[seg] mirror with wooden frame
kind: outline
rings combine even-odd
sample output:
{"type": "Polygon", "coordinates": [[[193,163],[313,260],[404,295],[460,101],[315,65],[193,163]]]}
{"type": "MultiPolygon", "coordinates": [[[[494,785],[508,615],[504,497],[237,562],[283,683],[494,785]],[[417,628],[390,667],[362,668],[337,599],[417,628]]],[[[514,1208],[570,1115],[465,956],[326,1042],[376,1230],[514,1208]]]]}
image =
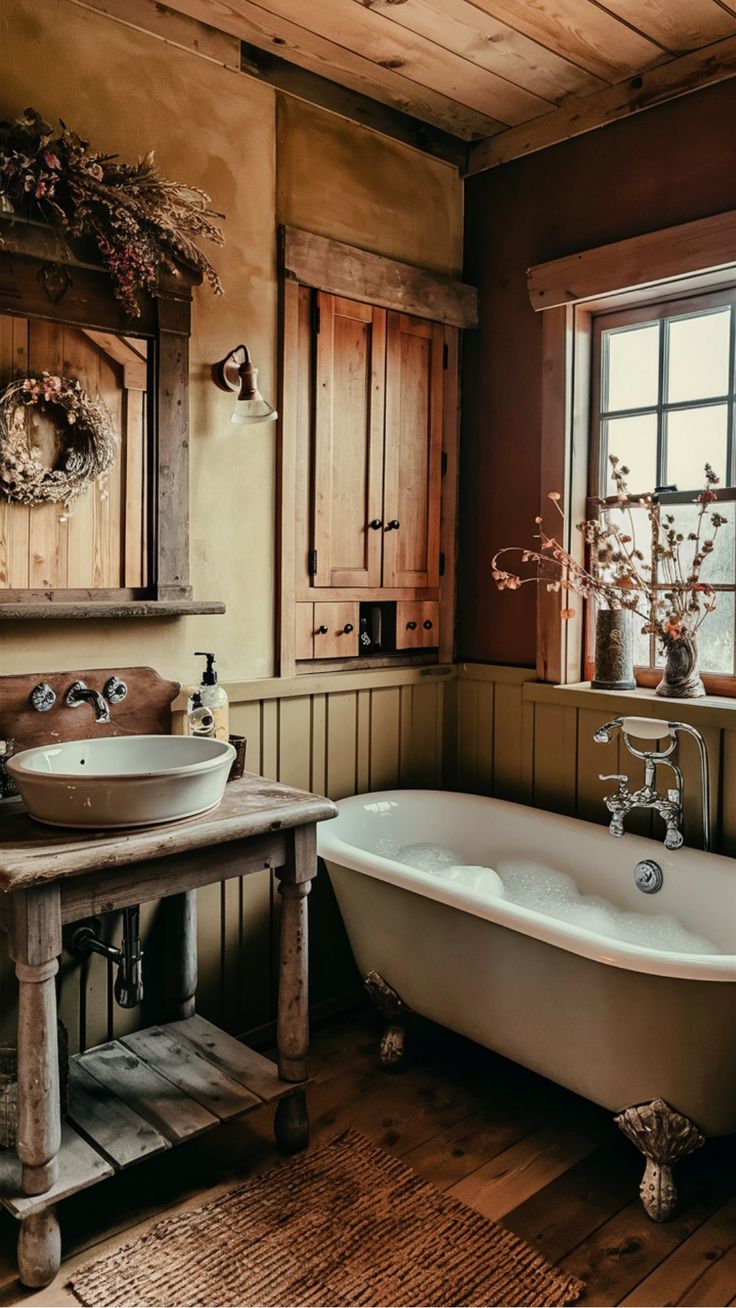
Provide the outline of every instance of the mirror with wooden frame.
{"type": "MultiPolygon", "coordinates": [[[[162,277],[158,296],[142,299],[140,317],[129,318],[115,297],[107,271],[73,250],[56,229],[4,213],[0,218],[0,397],[12,381],[45,372],[79,383],[86,395],[103,405],[114,444],[112,463],[102,477],[90,479],[82,493],[68,502],[24,503],[0,490],[0,620],[33,617],[142,616],[224,612],[222,603],[194,601],[189,580],[188,537],[188,355],[192,277],[183,273],[162,277]]],[[[10,410],[22,448],[49,469],[63,469],[65,432],[56,422],[54,406],[27,404],[10,410]]]]}

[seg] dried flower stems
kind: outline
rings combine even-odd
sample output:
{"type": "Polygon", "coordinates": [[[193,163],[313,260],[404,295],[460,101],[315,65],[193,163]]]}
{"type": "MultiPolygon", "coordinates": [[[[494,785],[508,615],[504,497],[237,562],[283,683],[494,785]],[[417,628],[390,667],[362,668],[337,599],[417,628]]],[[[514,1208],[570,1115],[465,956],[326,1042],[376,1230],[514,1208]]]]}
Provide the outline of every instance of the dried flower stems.
{"type": "MultiPolygon", "coordinates": [[[[629,609],[644,621],[643,632],[656,634],[664,641],[693,635],[716,605],[714,586],[700,581],[702,569],[713,552],[717,535],[727,520],[720,513],[709,511],[717,496],[713,488],[719,480],[709,464],[705,464],[705,486],[693,502],[699,506],[695,530],[686,535],[677,529],[674,514],[664,513],[653,493],[632,501],[626,481],[629,471],[614,454],[609,457],[616,490],[615,510],[628,519],[628,531],[612,519],[609,501],[599,498],[600,517],[576,524],[584,539],[590,564],[581,564],[557,539],[546,532],[540,515],[535,519],[539,548],[505,547],[496,552],[492,561],[492,575],[498,588],[514,590],[531,582],[545,584],[548,591],[597,599],[612,609],[629,609]],[[651,562],[647,562],[635,539],[634,506],[645,509],[650,524],[651,562]],[[500,566],[499,559],[510,553],[520,553],[522,562],[537,565],[537,575],[523,577],[500,566]],[[686,541],[694,546],[692,560],[686,568],[682,548],[686,541]],[[707,524],[713,529],[707,537],[703,535],[707,524]]],[[[565,524],[558,491],[547,494],[565,524]]],[[[571,619],[576,610],[567,603],[561,610],[562,619],[571,619]]]]}

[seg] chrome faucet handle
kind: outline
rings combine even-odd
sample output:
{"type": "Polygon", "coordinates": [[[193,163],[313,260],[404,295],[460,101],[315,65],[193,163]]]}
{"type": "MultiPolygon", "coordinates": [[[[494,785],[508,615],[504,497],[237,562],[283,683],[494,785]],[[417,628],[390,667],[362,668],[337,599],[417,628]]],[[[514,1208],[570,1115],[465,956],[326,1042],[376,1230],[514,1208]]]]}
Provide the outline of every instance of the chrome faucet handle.
{"type": "Polygon", "coordinates": [[[46,682],[40,682],[31,692],[29,698],[33,709],[38,712],[45,712],[50,710],[56,702],[56,694],[52,687],[46,682]]]}
{"type": "Polygon", "coordinates": [[[112,675],[106,683],[103,690],[103,694],[110,704],[115,704],[121,702],[127,697],[128,691],[128,687],[126,683],[116,675],[112,675]]]}
{"type": "Polygon", "coordinates": [[[619,790],[623,792],[624,786],[628,785],[629,779],[628,775],[622,774],[599,774],[599,780],[602,781],[612,781],[611,780],[619,782],[619,790]]]}

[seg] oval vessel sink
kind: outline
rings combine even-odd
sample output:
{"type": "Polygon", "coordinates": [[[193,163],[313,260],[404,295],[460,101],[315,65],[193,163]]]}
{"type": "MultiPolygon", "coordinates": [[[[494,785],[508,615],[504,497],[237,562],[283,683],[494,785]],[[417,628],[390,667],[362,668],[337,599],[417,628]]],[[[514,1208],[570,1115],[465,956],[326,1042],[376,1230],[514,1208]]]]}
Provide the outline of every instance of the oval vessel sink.
{"type": "Polygon", "coordinates": [[[218,806],[236,751],[229,743],[209,738],[178,736],[133,736],[71,741],[23,750],[8,760],[6,767],[15,782],[30,815],[44,824],[63,827],[107,829],[155,825],[191,817],[218,806]]]}

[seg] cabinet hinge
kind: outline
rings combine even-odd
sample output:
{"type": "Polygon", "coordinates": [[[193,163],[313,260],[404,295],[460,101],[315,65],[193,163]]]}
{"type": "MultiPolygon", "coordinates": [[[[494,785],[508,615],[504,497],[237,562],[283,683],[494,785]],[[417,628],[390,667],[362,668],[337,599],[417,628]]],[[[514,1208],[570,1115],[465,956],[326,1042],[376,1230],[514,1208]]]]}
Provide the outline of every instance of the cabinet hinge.
{"type": "Polygon", "coordinates": [[[314,334],[318,334],[320,332],[321,322],[321,313],[319,303],[315,294],[312,304],[312,329],[314,334]]]}
{"type": "Polygon", "coordinates": [[[443,369],[447,371],[449,364],[449,351],[448,344],[446,341],[443,346],[443,369]]]}
{"type": "Polygon", "coordinates": [[[316,549],[310,549],[308,552],[308,574],[311,578],[317,575],[318,561],[318,553],[316,549]]]}
{"type": "Polygon", "coordinates": [[[448,456],[446,451],[442,451],[441,458],[441,475],[442,477],[446,476],[448,468],[448,456]]]}
{"type": "Polygon", "coordinates": [[[439,576],[442,577],[445,575],[445,552],[440,552],[439,559],[439,576]]]}

